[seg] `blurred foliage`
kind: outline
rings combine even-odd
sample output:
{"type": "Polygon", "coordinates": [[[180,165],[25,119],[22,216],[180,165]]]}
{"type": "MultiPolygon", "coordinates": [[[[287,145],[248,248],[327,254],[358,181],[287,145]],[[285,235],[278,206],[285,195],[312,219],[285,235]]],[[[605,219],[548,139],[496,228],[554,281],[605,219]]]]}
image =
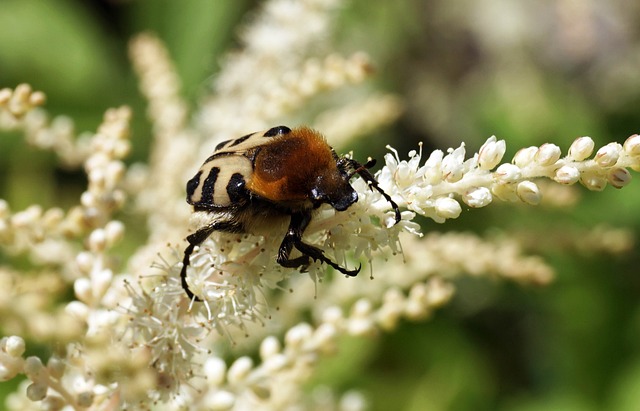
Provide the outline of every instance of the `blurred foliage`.
{"type": "MultiPolygon", "coordinates": [[[[544,255],[557,268],[557,280],[544,290],[470,279],[459,281],[457,299],[426,323],[405,325],[397,332],[375,341],[350,339],[336,358],[326,359],[317,380],[345,389],[364,389],[374,410],[503,410],[516,411],[565,410],[586,411],[603,409],[627,411],[640,409],[640,307],[639,246],[620,257],[582,251],[571,244],[581,231],[604,223],[640,232],[640,191],[634,182],[621,192],[608,187],[602,194],[582,191],[575,207],[561,209],[498,205],[470,212],[442,227],[425,221],[425,230],[471,230],[489,235],[515,235],[534,252],[544,255]]],[[[496,0],[453,2],[444,0],[352,0],[337,17],[335,44],[338,51],[366,50],[376,63],[377,75],[368,86],[394,92],[406,99],[407,112],[395,126],[379,133],[403,154],[424,140],[427,149],[457,146],[463,140],[473,152],[492,134],[506,140],[509,151],[550,141],[566,149],[575,136],[590,135],[599,143],[622,140],[640,130],[640,63],[639,3],[617,0],[605,3],[571,1],[535,2],[496,0]]],[[[135,108],[133,161],[146,158],[151,127],[144,120],[144,106],[127,58],[127,40],[144,29],[154,31],[166,42],[183,82],[185,96],[194,103],[207,89],[224,51],[237,47],[236,27],[259,5],[254,1],[149,1],[3,0],[0,5],[0,88],[27,82],[48,94],[47,110],[72,117],[79,130],[93,130],[107,107],[126,104],[135,108]]],[[[52,155],[27,148],[18,135],[7,133],[0,140],[0,197],[7,199],[15,210],[33,203],[66,205],[75,202],[84,183],[83,174],[58,168],[52,155]]]]}

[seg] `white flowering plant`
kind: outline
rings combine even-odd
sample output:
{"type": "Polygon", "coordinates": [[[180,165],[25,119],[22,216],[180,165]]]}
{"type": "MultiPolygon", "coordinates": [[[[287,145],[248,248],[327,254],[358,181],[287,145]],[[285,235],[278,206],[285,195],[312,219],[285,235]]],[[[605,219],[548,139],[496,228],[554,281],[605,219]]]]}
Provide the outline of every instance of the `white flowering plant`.
{"type": "MultiPolygon", "coordinates": [[[[420,60],[420,52],[391,59],[399,40],[411,6],[320,0],[267,0],[241,26],[238,49],[224,55],[209,87],[197,99],[189,100],[173,54],[159,35],[146,31],[128,41],[128,54],[145,106],[132,97],[107,110],[89,133],[77,133],[77,120],[56,113],[50,93],[34,79],[0,88],[0,128],[4,138],[7,177],[0,202],[0,338],[0,372],[6,409],[84,409],[347,410],[405,408],[427,409],[476,409],[477,401],[515,410],[516,391],[526,389],[529,396],[546,385],[535,372],[566,380],[541,400],[522,401],[533,407],[554,405],[555,395],[567,397],[563,405],[587,404],[583,409],[636,404],[634,362],[615,368],[620,385],[608,386],[597,378],[586,383],[599,387],[597,395],[576,390],[576,375],[601,373],[603,368],[593,363],[584,374],[553,362],[575,348],[571,343],[553,345],[540,342],[547,334],[537,331],[557,312],[547,304],[548,318],[530,309],[535,288],[572,278],[571,286],[547,291],[575,289],[551,301],[569,301],[605,322],[633,316],[633,286],[617,288],[606,295],[622,301],[613,308],[594,289],[621,281],[633,285],[633,272],[621,272],[594,286],[586,273],[575,279],[575,272],[602,261],[622,267],[635,259],[634,220],[607,219],[616,212],[627,219],[638,202],[631,176],[640,169],[640,136],[632,130],[605,143],[587,136],[531,144],[500,133],[518,119],[543,134],[554,112],[569,115],[571,110],[544,103],[544,95],[530,84],[544,84],[540,73],[514,56],[515,71],[498,65],[511,81],[495,85],[496,109],[494,133],[465,143],[452,139],[451,130],[464,130],[451,107],[460,108],[469,99],[445,88],[450,70],[400,64],[413,91],[382,92],[372,79],[384,75],[385,63],[420,60]],[[364,266],[358,278],[347,278],[315,261],[303,272],[278,265],[275,257],[285,229],[279,226],[260,234],[215,233],[192,254],[187,281],[202,301],[188,300],[179,280],[186,235],[206,223],[206,212],[193,213],[185,200],[185,184],[219,142],[279,124],[306,123],[321,131],[338,151],[359,158],[380,154],[374,177],[402,211],[397,225],[390,202],[359,177],[351,180],[360,200],[342,213],[325,205],[317,210],[303,237],[343,267],[364,266]],[[372,58],[363,51],[339,52],[357,40],[359,7],[396,16],[396,41],[372,47],[372,58]],[[589,201],[578,198],[589,190],[608,199],[580,217],[586,226],[564,224],[549,213],[589,208],[589,201]],[[492,345],[481,361],[482,348],[462,346],[461,329],[492,345]],[[405,137],[397,120],[435,137],[423,143],[405,137]],[[463,217],[489,234],[448,230],[452,222],[463,217]],[[377,133],[396,136],[376,148],[361,141],[377,133]],[[87,178],[81,185],[51,176],[53,170],[87,178]],[[505,310],[496,294],[502,290],[517,297],[501,296],[523,308],[505,310]],[[484,223],[472,219],[476,209],[498,210],[499,216],[483,213],[484,223]],[[47,159],[24,149],[24,143],[56,155],[47,159]],[[526,213],[542,216],[532,225],[516,205],[533,206],[526,213]],[[385,368],[402,370],[398,375],[374,377],[385,368]],[[480,338],[493,326],[500,329],[491,341],[480,338]],[[504,280],[479,285],[478,276],[504,280]],[[443,324],[473,322],[469,329],[443,324]],[[515,342],[517,355],[501,349],[515,342]],[[148,149],[143,149],[145,132],[152,136],[148,149]],[[506,329],[515,318],[516,337],[506,329]],[[151,126],[140,125],[144,110],[151,126]],[[70,190],[57,197],[58,184],[70,190]]],[[[486,59],[496,63],[517,48],[512,38],[532,39],[531,33],[508,25],[493,25],[496,2],[470,7],[465,15],[435,1],[430,22],[435,28],[447,21],[452,37],[467,29],[478,35],[475,45],[486,59]]],[[[599,335],[608,347],[622,347],[620,330],[579,328],[585,316],[569,316],[551,324],[558,326],[566,321],[579,331],[553,334],[571,340],[599,335]]],[[[162,11],[175,23],[211,12],[206,30],[222,15],[232,18],[239,8],[201,4],[198,8],[162,11]]],[[[526,6],[503,7],[509,18],[533,30],[526,6]]],[[[565,64],[599,60],[596,51],[574,49],[565,64]]],[[[484,103],[466,113],[466,124],[482,124],[484,103]]],[[[594,351],[578,346],[571,364],[584,364],[594,351]]],[[[606,98],[609,88],[593,89],[612,112],[625,112],[606,98]]],[[[595,66],[602,78],[614,78],[614,69],[595,66]]],[[[466,91],[487,66],[466,76],[466,91]]],[[[584,8],[563,9],[590,22],[584,8]]],[[[557,34],[562,38],[586,28],[576,25],[557,34]]],[[[12,3],[6,10],[29,15],[24,7],[12,3]]],[[[640,89],[640,80],[629,75],[627,87],[640,89]]],[[[64,20],[54,11],[51,26],[64,20]]],[[[105,68],[89,65],[98,77],[105,68]]],[[[198,28],[181,28],[195,36],[198,28]]],[[[633,92],[620,97],[633,102],[633,92]]],[[[442,44],[461,45],[451,38],[442,44]]],[[[617,70],[633,63],[623,60],[617,70]]],[[[9,18],[0,10],[0,23],[9,18]]]]}

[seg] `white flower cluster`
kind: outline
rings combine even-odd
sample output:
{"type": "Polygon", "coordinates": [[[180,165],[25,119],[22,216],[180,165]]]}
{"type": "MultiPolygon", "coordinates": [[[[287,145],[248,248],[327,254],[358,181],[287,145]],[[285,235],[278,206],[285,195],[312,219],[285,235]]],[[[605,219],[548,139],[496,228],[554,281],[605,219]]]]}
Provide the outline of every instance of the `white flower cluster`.
{"type": "MultiPolygon", "coordinates": [[[[331,32],[333,13],[344,3],[339,0],[272,0],[263,4],[261,10],[250,24],[241,31],[242,52],[229,54],[223,63],[221,72],[214,80],[213,88],[215,92],[205,99],[197,113],[198,125],[202,135],[211,137],[201,145],[210,149],[221,141],[238,137],[254,131],[268,128],[305,104],[309,100],[320,93],[359,83],[366,79],[372,71],[368,56],[360,51],[348,56],[336,54],[318,55],[318,51],[326,48],[327,33],[331,32]]],[[[389,121],[396,117],[391,112],[379,119],[379,125],[385,119],[389,121]]]]}
{"type": "Polygon", "coordinates": [[[63,164],[70,167],[80,165],[90,153],[89,135],[82,135],[76,139],[73,122],[68,116],[58,116],[50,120],[45,111],[37,109],[44,104],[46,99],[44,93],[40,91],[34,91],[29,84],[20,84],[13,90],[7,88],[0,90],[0,129],[22,130],[25,134],[28,143],[45,150],[50,150],[57,154],[63,164]]]}
{"type": "Polygon", "coordinates": [[[580,137],[573,142],[567,155],[563,158],[560,148],[554,144],[545,144],[539,147],[530,147],[519,150],[510,163],[500,163],[506,151],[505,141],[490,137],[473,157],[466,159],[464,144],[455,149],[449,149],[447,154],[439,150],[432,152],[426,160],[422,163],[422,150],[409,152],[409,160],[401,160],[397,152],[389,146],[393,153],[385,156],[386,164],[378,176],[379,183],[394,199],[397,203],[415,212],[439,222],[458,217],[462,210],[460,200],[469,207],[477,208],[486,206],[496,199],[504,201],[520,201],[533,205],[540,204],[542,193],[535,180],[546,178],[565,185],[571,185],[579,182],[590,190],[602,191],[608,183],[617,188],[623,188],[632,178],[627,168],[638,169],[640,160],[640,135],[633,135],[626,140],[624,144],[610,143],[599,149],[593,158],[589,159],[594,150],[594,141],[589,137],[580,137]]]}
{"type": "Polygon", "coordinates": [[[45,94],[40,91],[34,91],[29,84],[21,84],[14,89],[4,88],[0,90],[0,115],[2,115],[6,118],[8,118],[7,114],[16,119],[20,118],[35,108],[44,104],[46,99],[45,94]],[[1,113],[6,110],[7,113],[1,113]]]}

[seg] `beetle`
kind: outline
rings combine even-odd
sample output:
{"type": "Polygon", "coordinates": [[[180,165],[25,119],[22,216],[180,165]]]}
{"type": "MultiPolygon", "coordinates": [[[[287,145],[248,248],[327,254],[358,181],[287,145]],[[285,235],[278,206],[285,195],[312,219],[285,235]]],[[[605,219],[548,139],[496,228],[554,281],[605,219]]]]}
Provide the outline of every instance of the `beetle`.
{"type": "Polygon", "coordinates": [[[371,189],[377,190],[391,205],[395,213],[395,224],[402,219],[398,206],[379,186],[377,181],[368,170],[377,162],[370,158],[364,165],[348,157],[340,156],[331,148],[322,134],[308,127],[289,128],[285,126],[277,126],[261,132],[257,132],[218,144],[196,174],[186,185],[187,202],[193,206],[194,212],[204,211],[211,220],[186,238],[188,245],[185,250],[181,274],[181,284],[189,299],[201,301],[190,289],[187,282],[187,269],[192,251],[215,231],[235,233],[250,233],[254,227],[284,217],[289,218],[288,228],[280,245],[276,259],[281,266],[291,268],[304,268],[309,265],[311,260],[325,263],[341,273],[350,276],[357,276],[361,267],[351,270],[340,266],[324,255],[323,251],[302,241],[302,235],[313,217],[313,211],[323,204],[328,204],[337,211],[344,211],[358,200],[358,195],[349,182],[356,173],[367,182],[371,189]],[[303,255],[293,258],[289,258],[294,247],[303,255]]]}

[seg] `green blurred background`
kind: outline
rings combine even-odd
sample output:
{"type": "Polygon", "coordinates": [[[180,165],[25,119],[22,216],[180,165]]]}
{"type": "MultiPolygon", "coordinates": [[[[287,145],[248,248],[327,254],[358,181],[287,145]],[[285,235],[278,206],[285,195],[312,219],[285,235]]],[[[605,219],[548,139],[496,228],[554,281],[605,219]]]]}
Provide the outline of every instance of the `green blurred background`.
{"type": "MultiPolygon", "coordinates": [[[[640,232],[640,183],[636,181],[620,192],[610,187],[600,194],[580,190],[580,201],[571,208],[496,205],[466,213],[442,226],[423,220],[425,230],[463,230],[490,237],[513,236],[521,240],[529,252],[541,254],[558,272],[554,283],[541,289],[482,279],[461,278],[455,300],[426,323],[403,325],[399,331],[376,340],[347,339],[338,357],[324,361],[317,379],[345,391],[355,387],[367,393],[373,410],[640,410],[640,277],[638,273],[640,244],[624,255],[608,255],[580,248],[577,241],[589,228],[604,224],[640,232]]],[[[640,128],[640,3],[617,0],[609,2],[494,0],[467,1],[427,0],[352,0],[338,12],[332,42],[338,52],[366,51],[371,55],[377,74],[364,87],[398,94],[405,100],[406,112],[396,123],[369,137],[379,158],[388,143],[404,154],[423,140],[427,149],[457,147],[463,140],[472,153],[492,134],[507,141],[508,157],[521,147],[553,142],[565,151],[576,136],[591,135],[599,146],[611,141],[621,142],[640,128]]],[[[0,88],[27,82],[48,95],[47,110],[72,117],[79,131],[95,129],[107,107],[129,104],[135,112],[132,162],[146,160],[151,129],[144,117],[145,107],[127,56],[127,42],[134,34],[151,29],[166,43],[183,82],[185,98],[194,104],[205,94],[225,52],[239,46],[236,30],[261,4],[255,1],[160,1],[0,0],[0,88]]],[[[33,203],[68,206],[75,203],[85,184],[83,173],[58,166],[53,155],[28,148],[19,134],[3,132],[0,141],[0,195],[17,211],[33,203]]],[[[13,386],[1,384],[0,401],[13,386]]],[[[0,253],[0,262],[8,263],[8,258],[0,253]]]]}

